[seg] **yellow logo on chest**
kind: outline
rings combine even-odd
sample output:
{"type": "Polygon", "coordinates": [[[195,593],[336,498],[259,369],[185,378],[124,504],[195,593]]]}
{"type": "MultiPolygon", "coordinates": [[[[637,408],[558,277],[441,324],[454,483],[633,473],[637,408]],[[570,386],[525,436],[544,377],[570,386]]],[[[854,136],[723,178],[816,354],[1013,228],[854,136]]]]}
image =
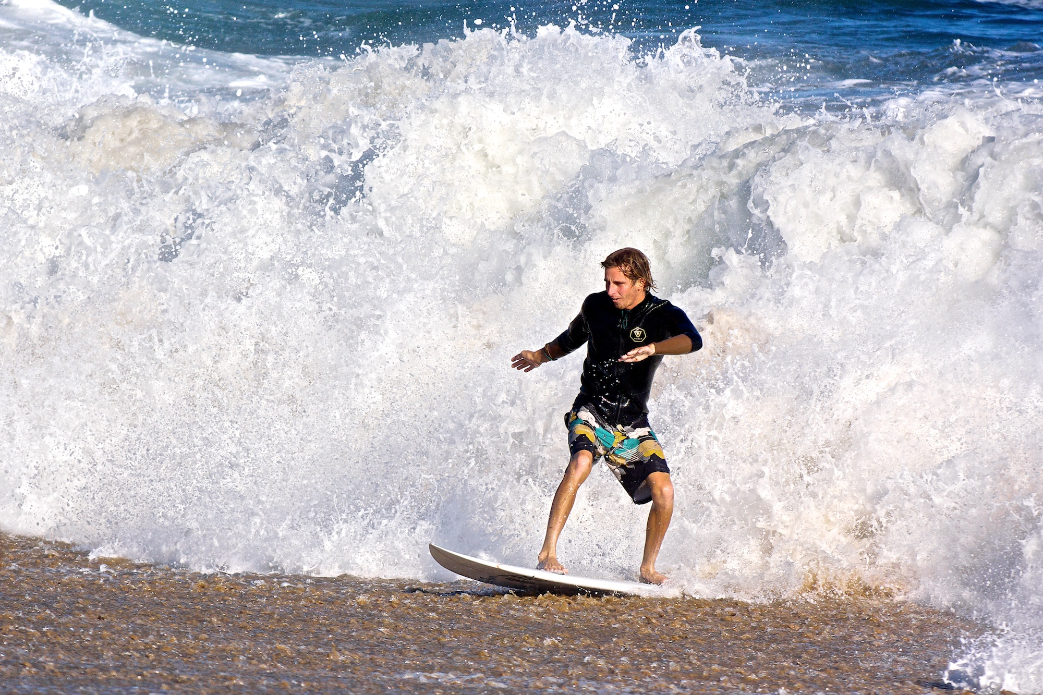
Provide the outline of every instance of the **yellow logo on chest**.
{"type": "Polygon", "coordinates": [[[630,333],[630,337],[633,342],[637,343],[641,343],[645,341],[647,337],[646,331],[640,327],[635,327],[630,333]]]}

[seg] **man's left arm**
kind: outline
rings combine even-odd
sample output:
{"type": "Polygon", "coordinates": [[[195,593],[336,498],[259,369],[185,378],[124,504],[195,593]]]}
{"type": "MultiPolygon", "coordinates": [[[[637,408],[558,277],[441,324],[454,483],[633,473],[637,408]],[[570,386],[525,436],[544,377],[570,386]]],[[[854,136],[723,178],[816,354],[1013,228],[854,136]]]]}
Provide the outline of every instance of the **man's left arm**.
{"type": "Polygon", "coordinates": [[[622,356],[618,360],[625,362],[640,362],[656,354],[665,355],[677,355],[686,354],[699,350],[702,346],[702,338],[683,310],[671,305],[663,310],[667,312],[667,320],[671,324],[669,332],[673,335],[667,339],[638,347],[622,356]]]}

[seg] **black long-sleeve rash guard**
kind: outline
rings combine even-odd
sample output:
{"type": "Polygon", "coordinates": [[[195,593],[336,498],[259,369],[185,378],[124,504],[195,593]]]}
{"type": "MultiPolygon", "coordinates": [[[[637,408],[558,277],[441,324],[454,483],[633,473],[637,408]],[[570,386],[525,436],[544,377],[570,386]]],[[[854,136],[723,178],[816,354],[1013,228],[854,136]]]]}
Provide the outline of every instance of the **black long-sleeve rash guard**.
{"type": "Polygon", "coordinates": [[[568,329],[555,339],[557,345],[566,355],[589,341],[587,356],[584,362],[580,392],[574,407],[592,406],[609,425],[631,426],[648,413],[647,403],[655,373],[664,356],[658,354],[637,363],[620,362],[618,358],[637,347],[681,335],[690,337],[693,352],[702,348],[702,338],[684,311],[667,301],[648,294],[640,304],[629,310],[616,309],[606,291],[589,295],[584,301],[580,314],[572,321],[568,329]]]}

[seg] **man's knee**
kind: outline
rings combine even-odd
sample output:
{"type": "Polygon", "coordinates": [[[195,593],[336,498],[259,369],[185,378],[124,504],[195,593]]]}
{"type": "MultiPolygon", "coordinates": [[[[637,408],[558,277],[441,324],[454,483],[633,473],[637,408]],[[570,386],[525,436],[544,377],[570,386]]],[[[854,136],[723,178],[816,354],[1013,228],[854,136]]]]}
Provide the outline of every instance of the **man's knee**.
{"type": "Polygon", "coordinates": [[[586,450],[578,450],[571,458],[568,466],[566,470],[566,476],[578,477],[585,479],[592,469],[593,463],[593,454],[586,450]]]}
{"type": "Polygon", "coordinates": [[[655,472],[648,476],[647,481],[651,495],[653,504],[659,506],[667,506],[672,505],[674,497],[674,491],[671,479],[668,473],[655,472]]]}

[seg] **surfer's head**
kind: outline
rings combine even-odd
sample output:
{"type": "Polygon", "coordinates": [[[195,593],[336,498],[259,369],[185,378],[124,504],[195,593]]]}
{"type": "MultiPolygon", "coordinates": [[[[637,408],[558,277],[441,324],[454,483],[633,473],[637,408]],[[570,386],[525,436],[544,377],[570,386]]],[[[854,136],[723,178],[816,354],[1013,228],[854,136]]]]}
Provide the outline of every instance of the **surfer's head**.
{"type": "Polygon", "coordinates": [[[650,291],[656,288],[650,269],[650,262],[647,256],[638,249],[627,247],[615,251],[608,255],[601,265],[604,269],[617,268],[628,278],[635,283],[642,282],[644,291],[650,291]]]}
{"type": "Polygon", "coordinates": [[[601,264],[605,271],[606,290],[616,307],[622,309],[631,309],[643,300],[646,292],[656,287],[651,274],[649,260],[641,251],[628,247],[612,252],[601,264]]]}

